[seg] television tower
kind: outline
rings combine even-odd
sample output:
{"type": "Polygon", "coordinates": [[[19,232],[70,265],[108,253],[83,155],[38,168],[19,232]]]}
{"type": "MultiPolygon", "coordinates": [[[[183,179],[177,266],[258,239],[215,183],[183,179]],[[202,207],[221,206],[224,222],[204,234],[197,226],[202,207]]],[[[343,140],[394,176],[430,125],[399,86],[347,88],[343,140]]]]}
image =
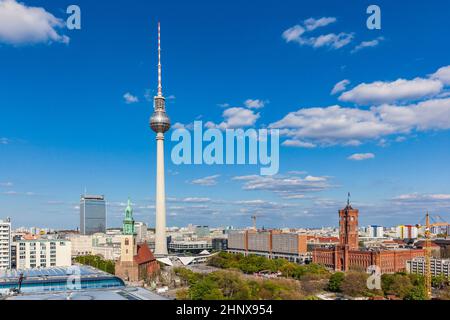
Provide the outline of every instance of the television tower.
{"type": "Polygon", "coordinates": [[[162,94],[161,67],[161,56],[160,33],[160,24],[158,21],[158,83],[157,94],[154,98],[154,111],[150,119],[150,127],[156,134],[157,152],[156,171],[156,213],[155,236],[155,246],[154,255],[167,255],[166,220],[165,193],[164,153],[164,133],[170,129],[170,121],[165,111],[165,99],[162,94]]]}

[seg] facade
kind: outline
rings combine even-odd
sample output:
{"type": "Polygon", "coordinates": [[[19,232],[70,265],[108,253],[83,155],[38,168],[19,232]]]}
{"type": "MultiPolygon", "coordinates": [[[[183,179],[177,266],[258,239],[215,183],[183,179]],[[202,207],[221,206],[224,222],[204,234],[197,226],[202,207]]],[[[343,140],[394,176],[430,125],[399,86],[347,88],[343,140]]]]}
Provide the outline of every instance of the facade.
{"type": "Polygon", "coordinates": [[[80,201],[80,234],[85,235],[91,235],[95,233],[106,233],[106,205],[104,196],[82,195],[80,201]]]}
{"type": "Polygon", "coordinates": [[[159,270],[159,265],[156,259],[146,243],[141,244],[137,244],[136,237],[136,233],[134,227],[133,211],[131,207],[131,203],[129,199],[128,205],[125,211],[125,217],[123,221],[123,225],[121,239],[120,254],[120,258],[115,265],[115,274],[125,280],[133,282],[142,280],[159,270]]]}
{"type": "Polygon", "coordinates": [[[195,233],[198,238],[204,238],[209,236],[210,234],[210,230],[208,226],[196,226],[195,231],[195,233]]]}
{"type": "Polygon", "coordinates": [[[147,229],[147,225],[143,222],[135,222],[135,228],[137,240],[138,243],[142,243],[148,240],[147,229]]]}
{"type": "Polygon", "coordinates": [[[212,250],[217,251],[224,251],[228,249],[228,239],[224,238],[213,238],[211,242],[212,246],[212,250]]]}
{"type": "Polygon", "coordinates": [[[41,239],[39,240],[21,240],[16,242],[16,265],[17,269],[41,268],[54,267],[66,267],[72,265],[71,258],[71,242],[67,240],[55,239],[41,239]]]}
{"type": "Polygon", "coordinates": [[[396,234],[397,238],[404,239],[416,239],[418,236],[418,229],[416,226],[410,225],[401,225],[396,227],[396,234]]]}
{"type": "Polygon", "coordinates": [[[169,244],[169,250],[172,252],[178,252],[176,253],[185,252],[189,252],[198,253],[204,250],[211,250],[212,248],[212,243],[209,241],[204,240],[190,241],[178,241],[174,240],[176,241],[171,241],[169,244]]]}
{"type": "Polygon", "coordinates": [[[93,236],[91,235],[86,235],[72,234],[68,236],[67,235],[67,239],[71,241],[71,253],[72,257],[82,256],[87,255],[92,255],[93,253],[93,236]]]}
{"type": "Polygon", "coordinates": [[[11,223],[9,217],[5,220],[0,220],[0,270],[11,269],[12,259],[11,248],[12,244],[11,229],[11,223]]]}
{"type": "MultiPolygon", "coordinates": [[[[438,259],[432,258],[430,261],[431,272],[432,276],[436,276],[443,275],[448,278],[450,278],[450,259],[438,259]]],[[[426,262],[424,258],[420,257],[407,261],[407,272],[416,274],[425,275],[426,267],[426,262]]]]}
{"type": "Polygon", "coordinates": [[[295,262],[303,262],[308,260],[307,243],[307,236],[295,233],[285,233],[278,230],[262,230],[258,231],[254,230],[247,230],[243,231],[233,231],[228,234],[228,252],[259,255],[269,258],[283,258],[295,262]]]}
{"type": "Polygon", "coordinates": [[[420,249],[377,250],[360,250],[358,244],[358,215],[359,213],[357,209],[353,209],[348,200],[346,208],[339,210],[340,239],[339,244],[329,248],[318,248],[313,251],[313,262],[323,265],[330,269],[337,271],[346,271],[353,270],[366,271],[369,266],[375,265],[380,267],[382,273],[392,273],[406,270],[406,261],[419,257],[424,257],[424,250],[420,249]]]}
{"type": "Polygon", "coordinates": [[[367,236],[371,238],[383,238],[384,236],[384,230],[382,226],[372,225],[367,227],[367,236]]]}
{"type": "Polygon", "coordinates": [[[156,170],[156,197],[155,202],[156,212],[155,235],[155,255],[167,255],[166,218],[165,189],[164,156],[164,133],[170,129],[170,121],[165,110],[165,99],[162,93],[161,68],[161,62],[160,29],[160,25],[158,22],[158,83],[157,94],[154,98],[154,111],[150,119],[150,127],[156,134],[157,149],[156,170]]]}

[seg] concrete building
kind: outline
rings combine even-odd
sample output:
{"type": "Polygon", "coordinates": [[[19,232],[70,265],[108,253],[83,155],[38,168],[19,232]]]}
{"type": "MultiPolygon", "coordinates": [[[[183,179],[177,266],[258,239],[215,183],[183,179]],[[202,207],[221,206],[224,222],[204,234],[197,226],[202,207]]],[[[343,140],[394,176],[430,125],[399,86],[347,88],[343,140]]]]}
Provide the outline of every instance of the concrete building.
{"type": "Polygon", "coordinates": [[[138,243],[142,243],[148,240],[148,236],[147,234],[148,230],[147,229],[147,225],[143,222],[135,222],[135,224],[136,238],[138,243]]]}
{"type": "Polygon", "coordinates": [[[178,241],[174,240],[176,241],[171,241],[169,244],[169,248],[170,252],[180,253],[183,252],[198,253],[204,250],[211,250],[212,248],[212,243],[209,241],[204,240],[190,241],[178,241]]]}
{"type": "Polygon", "coordinates": [[[396,234],[397,238],[404,239],[416,239],[418,236],[418,229],[416,226],[410,225],[401,225],[396,227],[396,234]]]}
{"type": "Polygon", "coordinates": [[[284,258],[290,261],[302,263],[309,259],[309,255],[307,251],[307,236],[295,233],[284,233],[279,230],[262,230],[258,231],[254,230],[246,230],[244,231],[233,231],[228,234],[228,252],[259,255],[269,258],[284,258]]]}
{"type": "Polygon", "coordinates": [[[82,195],[80,201],[80,234],[85,235],[91,235],[98,232],[102,233],[106,233],[106,204],[104,196],[88,195],[82,195]]]}
{"type": "Polygon", "coordinates": [[[204,238],[209,237],[210,233],[210,230],[208,226],[196,226],[195,231],[196,236],[199,238],[204,238]]]}
{"type": "Polygon", "coordinates": [[[217,251],[224,251],[228,249],[228,239],[226,238],[213,238],[211,241],[212,246],[212,250],[217,251]]]}
{"type": "MultiPolygon", "coordinates": [[[[441,259],[431,258],[430,261],[431,272],[432,276],[436,276],[443,275],[448,278],[450,278],[450,259],[441,259]]],[[[420,258],[415,258],[411,260],[407,261],[407,272],[412,273],[423,275],[425,274],[426,266],[426,262],[424,257],[418,257],[420,258]]]]}
{"type": "Polygon", "coordinates": [[[384,228],[381,226],[373,225],[371,225],[367,227],[366,231],[369,238],[383,238],[384,236],[384,228]]]}
{"type": "Polygon", "coordinates": [[[87,235],[71,234],[67,236],[67,238],[71,243],[71,253],[72,257],[82,256],[87,255],[92,255],[93,253],[93,236],[91,235],[87,235]]]}
{"type": "Polygon", "coordinates": [[[11,268],[12,259],[11,258],[11,246],[12,242],[11,231],[11,223],[9,218],[4,220],[0,220],[0,270],[9,269],[11,268]]]}
{"type": "Polygon", "coordinates": [[[18,269],[24,269],[42,267],[40,268],[53,267],[64,267],[72,265],[71,258],[71,242],[67,240],[55,239],[40,239],[38,240],[21,240],[16,242],[16,263],[18,269]]]}

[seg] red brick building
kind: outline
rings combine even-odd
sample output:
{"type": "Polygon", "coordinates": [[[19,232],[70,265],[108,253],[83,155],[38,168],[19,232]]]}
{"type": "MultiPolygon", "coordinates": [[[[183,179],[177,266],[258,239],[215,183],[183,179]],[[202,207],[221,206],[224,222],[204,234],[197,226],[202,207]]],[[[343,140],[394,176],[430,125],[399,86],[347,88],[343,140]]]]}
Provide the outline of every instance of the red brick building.
{"type": "Polygon", "coordinates": [[[346,207],[339,211],[339,244],[331,248],[318,248],[313,250],[313,262],[324,265],[327,267],[336,271],[343,271],[356,270],[365,271],[370,265],[376,265],[380,267],[382,273],[390,273],[404,271],[406,270],[406,261],[417,257],[424,256],[424,250],[420,249],[375,250],[377,251],[360,250],[358,242],[358,219],[359,211],[351,207],[349,202],[346,207]]]}
{"type": "Polygon", "coordinates": [[[141,244],[137,244],[136,240],[135,223],[133,217],[133,211],[131,207],[131,201],[128,199],[128,205],[125,211],[125,218],[123,221],[123,225],[121,241],[121,253],[120,260],[116,262],[115,269],[115,274],[125,280],[133,282],[145,279],[146,277],[150,276],[159,270],[159,265],[153,254],[150,250],[146,242],[141,244]]]}
{"type": "Polygon", "coordinates": [[[159,270],[159,265],[156,259],[146,243],[141,244],[137,244],[137,254],[133,256],[133,261],[126,261],[120,260],[116,262],[115,270],[115,274],[120,277],[127,281],[133,282],[145,279],[148,276],[150,276],[159,270]]]}

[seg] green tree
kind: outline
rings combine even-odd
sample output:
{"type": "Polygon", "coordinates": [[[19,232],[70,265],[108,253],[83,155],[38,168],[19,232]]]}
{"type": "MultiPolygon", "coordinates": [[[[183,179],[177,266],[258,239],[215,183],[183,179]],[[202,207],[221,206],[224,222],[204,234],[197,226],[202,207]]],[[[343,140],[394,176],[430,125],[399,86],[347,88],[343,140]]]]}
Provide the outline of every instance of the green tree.
{"type": "Polygon", "coordinates": [[[346,295],[354,297],[367,295],[367,282],[368,274],[361,272],[350,272],[345,275],[344,281],[343,279],[340,287],[342,292],[346,295]]]}
{"type": "Polygon", "coordinates": [[[341,292],[341,285],[345,278],[345,274],[342,272],[337,272],[333,274],[332,274],[329,280],[327,288],[329,291],[336,292],[341,292]]]}

